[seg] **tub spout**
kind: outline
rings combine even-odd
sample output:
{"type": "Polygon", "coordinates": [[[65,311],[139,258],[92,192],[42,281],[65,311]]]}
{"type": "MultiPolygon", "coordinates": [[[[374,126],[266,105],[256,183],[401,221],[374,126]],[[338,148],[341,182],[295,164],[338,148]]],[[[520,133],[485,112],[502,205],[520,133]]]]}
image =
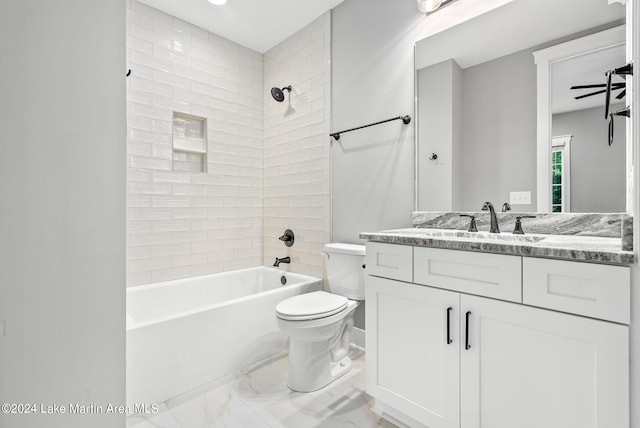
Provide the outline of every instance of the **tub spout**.
{"type": "Polygon", "coordinates": [[[276,258],[276,259],[273,265],[274,267],[278,267],[280,264],[281,263],[290,263],[290,257],[286,256],[288,257],[280,258],[276,258]]]}

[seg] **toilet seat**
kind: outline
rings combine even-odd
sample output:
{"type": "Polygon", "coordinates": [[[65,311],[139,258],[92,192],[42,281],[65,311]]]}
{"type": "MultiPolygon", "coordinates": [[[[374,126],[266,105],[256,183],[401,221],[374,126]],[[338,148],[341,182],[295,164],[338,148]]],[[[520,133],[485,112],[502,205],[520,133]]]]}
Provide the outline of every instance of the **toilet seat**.
{"type": "Polygon", "coordinates": [[[322,291],[307,293],[288,298],[277,304],[276,309],[276,313],[278,318],[285,320],[299,321],[310,320],[328,317],[344,310],[347,306],[349,301],[346,297],[329,293],[322,291]]]}

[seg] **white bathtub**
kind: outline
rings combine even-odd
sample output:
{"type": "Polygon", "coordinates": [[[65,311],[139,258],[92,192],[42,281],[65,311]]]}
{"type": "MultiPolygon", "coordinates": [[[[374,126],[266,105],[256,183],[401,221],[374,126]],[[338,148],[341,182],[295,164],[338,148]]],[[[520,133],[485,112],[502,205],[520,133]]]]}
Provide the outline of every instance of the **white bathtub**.
{"type": "Polygon", "coordinates": [[[286,349],[286,337],[278,328],[275,315],[275,305],[287,297],[322,289],[322,279],[288,272],[267,266],[246,269],[127,288],[127,329],[126,340],[127,350],[126,365],[127,403],[131,405],[142,403],[159,403],[286,349]],[[280,284],[283,274],[287,285],[280,284]]]}

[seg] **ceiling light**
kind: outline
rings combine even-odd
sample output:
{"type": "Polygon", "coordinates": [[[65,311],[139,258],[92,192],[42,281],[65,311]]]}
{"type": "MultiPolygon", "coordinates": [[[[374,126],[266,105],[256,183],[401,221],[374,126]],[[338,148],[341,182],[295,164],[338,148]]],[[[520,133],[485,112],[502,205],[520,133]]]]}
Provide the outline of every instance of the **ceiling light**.
{"type": "Polygon", "coordinates": [[[431,14],[440,8],[452,3],[457,0],[417,0],[417,3],[419,11],[427,14],[431,14]]]}
{"type": "Polygon", "coordinates": [[[227,0],[208,0],[211,4],[218,5],[222,5],[226,4],[227,0]]]}
{"type": "Polygon", "coordinates": [[[439,8],[442,2],[442,0],[417,0],[418,8],[420,12],[426,13],[430,13],[434,11],[438,8],[439,8]]]}

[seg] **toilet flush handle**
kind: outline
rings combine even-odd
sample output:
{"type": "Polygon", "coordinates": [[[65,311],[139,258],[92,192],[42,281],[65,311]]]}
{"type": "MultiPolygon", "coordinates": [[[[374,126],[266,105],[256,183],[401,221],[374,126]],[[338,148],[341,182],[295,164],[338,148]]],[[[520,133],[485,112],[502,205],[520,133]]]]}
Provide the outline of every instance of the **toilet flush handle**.
{"type": "MultiPolygon", "coordinates": [[[[330,255],[327,253],[321,253],[322,256],[328,259],[330,258],[330,255]]],[[[363,264],[362,267],[364,269],[366,269],[366,264],[363,264]]]]}

